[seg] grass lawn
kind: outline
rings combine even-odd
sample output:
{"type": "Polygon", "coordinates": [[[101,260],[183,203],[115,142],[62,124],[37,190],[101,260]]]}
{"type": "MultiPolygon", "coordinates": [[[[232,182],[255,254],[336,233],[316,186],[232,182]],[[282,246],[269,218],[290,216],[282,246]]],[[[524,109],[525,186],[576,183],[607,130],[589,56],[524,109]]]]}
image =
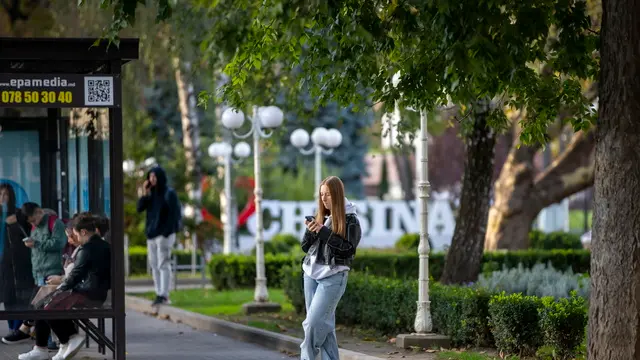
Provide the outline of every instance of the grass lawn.
{"type": "MultiPolygon", "coordinates": [[[[180,271],[182,272],[178,272],[178,279],[201,279],[203,275],[199,272],[198,272],[194,275],[189,271],[180,271]]],[[[128,279],[133,280],[146,280],[144,279],[152,280],[152,278],[151,274],[133,274],[128,277],[128,279]]],[[[205,277],[209,280],[209,274],[208,271],[205,277]]]]}
{"type": "MultiPolygon", "coordinates": [[[[282,305],[282,311],[277,314],[263,314],[247,316],[242,312],[242,304],[253,301],[254,289],[243,289],[231,291],[219,291],[212,289],[185,289],[171,292],[170,295],[172,306],[201,314],[231,321],[276,332],[283,332],[290,328],[300,327],[301,319],[295,313],[292,305],[285,297],[283,290],[279,289],[269,289],[269,299],[282,305]]],[[[156,297],[154,293],[146,293],[144,294],[132,294],[152,300],[156,297]]]]}

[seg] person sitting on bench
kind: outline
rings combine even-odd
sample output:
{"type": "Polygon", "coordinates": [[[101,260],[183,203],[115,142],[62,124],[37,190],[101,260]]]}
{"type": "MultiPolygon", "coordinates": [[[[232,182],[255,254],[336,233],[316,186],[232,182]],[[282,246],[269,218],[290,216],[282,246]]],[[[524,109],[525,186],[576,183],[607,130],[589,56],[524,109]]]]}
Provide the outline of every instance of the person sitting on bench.
{"type": "MultiPolygon", "coordinates": [[[[45,310],[69,310],[75,308],[101,306],[105,301],[111,285],[110,268],[110,245],[98,234],[98,218],[87,214],[82,214],[74,221],[73,232],[80,246],[72,269],[44,307],[45,310]]],[[[85,341],[85,337],[79,334],[72,320],[51,320],[47,322],[49,326],[36,326],[36,345],[31,352],[19,355],[19,360],[49,360],[48,353],[46,348],[47,340],[51,330],[56,334],[61,344],[59,351],[53,360],[67,360],[73,358],[82,347],[85,341]]]]}

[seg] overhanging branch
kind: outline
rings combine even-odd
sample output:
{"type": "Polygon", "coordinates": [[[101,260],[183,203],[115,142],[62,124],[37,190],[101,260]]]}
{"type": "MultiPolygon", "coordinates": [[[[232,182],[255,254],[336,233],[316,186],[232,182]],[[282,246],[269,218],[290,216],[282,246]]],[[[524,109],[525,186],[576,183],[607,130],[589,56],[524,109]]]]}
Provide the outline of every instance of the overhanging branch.
{"type": "Polygon", "coordinates": [[[568,196],[585,189],[592,185],[594,180],[594,161],[595,133],[594,129],[587,132],[579,132],[575,134],[568,148],[546,169],[536,177],[532,194],[533,203],[531,205],[541,209],[551,205],[560,201],[568,196]]]}

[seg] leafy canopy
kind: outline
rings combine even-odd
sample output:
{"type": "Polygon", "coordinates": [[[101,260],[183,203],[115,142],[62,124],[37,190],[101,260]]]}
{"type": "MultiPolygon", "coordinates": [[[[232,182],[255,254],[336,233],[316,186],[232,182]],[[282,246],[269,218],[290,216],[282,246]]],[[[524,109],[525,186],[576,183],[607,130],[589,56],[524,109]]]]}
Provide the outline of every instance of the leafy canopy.
{"type": "MultiPolygon", "coordinates": [[[[591,23],[584,0],[542,0],[520,1],[494,0],[340,0],[195,0],[191,3],[206,8],[209,14],[219,17],[232,17],[240,12],[244,15],[242,23],[247,24],[245,40],[235,44],[236,50],[224,71],[230,78],[218,95],[239,108],[252,101],[256,91],[255,77],[278,88],[308,89],[319,106],[333,99],[344,105],[363,105],[370,99],[383,102],[390,108],[398,100],[403,107],[429,110],[450,104],[461,104],[463,111],[472,111],[471,104],[480,99],[493,99],[494,108],[491,125],[497,128],[505,127],[507,120],[502,109],[506,107],[526,110],[521,137],[525,143],[544,142],[547,125],[556,119],[561,108],[570,108],[574,114],[573,123],[575,129],[586,129],[596,116],[582,93],[582,81],[596,78],[599,66],[597,56],[598,34],[590,30],[591,23]],[[391,80],[398,72],[401,80],[394,87],[391,80]]],[[[215,45],[204,38],[201,50],[224,48],[225,39],[215,36],[215,45]]],[[[133,0],[102,0],[111,3],[127,3],[120,9],[130,9],[133,0]]],[[[136,17],[134,11],[122,18],[129,22],[136,17]]],[[[120,19],[114,12],[114,24],[120,19]]],[[[216,32],[215,24],[209,33],[216,32]]],[[[167,5],[168,0],[157,0],[167,5]]],[[[172,11],[163,11],[168,17],[172,11]]]]}

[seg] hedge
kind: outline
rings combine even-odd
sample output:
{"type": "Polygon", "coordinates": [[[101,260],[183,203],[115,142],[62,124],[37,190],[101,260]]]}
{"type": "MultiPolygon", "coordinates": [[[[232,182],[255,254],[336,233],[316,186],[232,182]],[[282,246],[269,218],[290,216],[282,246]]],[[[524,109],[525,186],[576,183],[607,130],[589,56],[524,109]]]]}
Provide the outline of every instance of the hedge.
{"type": "Polygon", "coordinates": [[[529,247],[533,249],[541,249],[545,250],[558,249],[582,249],[583,247],[580,235],[571,233],[556,231],[557,232],[545,233],[538,230],[534,230],[529,233],[529,247]]]}
{"type": "MultiPolygon", "coordinates": [[[[137,246],[135,247],[129,247],[129,258],[130,274],[134,275],[147,274],[147,247],[142,247],[137,246]]],[[[191,260],[192,252],[184,250],[179,250],[173,249],[173,255],[176,255],[178,263],[182,265],[191,264],[191,260]]],[[[202,256],[202,252],[198,250],[198,264],[200,261],[200,256],[202,256]]]]}
{"type": "MultiPolygon", "coordinates": [[[[432,283],[430,287],[430,300],[434,331],[450,336],[454,346],[478,346],[495,347],[508,354],[532,354],[542,345],[551,347],[564,359],[570,358],[584,338],[587,309],[584,299],[573,296],[569,299],[538,298],[516,294],[493,294],[484,290],[467,287],[448,286],[432,283]]],[[[336,310],[336,322],[346,325],[357,325],[389,335],[412,332],[415,318],[418,282],[378,277],[352,272],[349,276],[347,289],[336,310]]],[[[297,312],[304,313],[304,302],[302,272],[298,266],[289,266],[282,270],[284,290],[297,312]]]]}
{"type": "MultiPolygon", "coordinates": [[[[255,256],[239,255],[214,255],[209,262],[208,266],[214,288],[219,290],[250,287],[255,286],[256,268],[255,256]]],[[[265,267],[268,284],[269,287],[282,287],[282,283],[281,270],[286,266],[291,266],[296,262],[296,258],[288,254],[277,255],[265,253],[265,267]]]]}
{"type": "MultiPolygon", "coordinates": [[[[551,263],[556,270],[564,271],[570,268],[576,273],[587,273],[589,269],[590,254],[589,250],[526,250],[511,252],[486,252],[483,257],[483,271],[487,272],[502,269],[503,267],[514,268],[520,263],[526,268],[530,268],[539,263],[551,263]]],[[[418,275],[419,265],[417,253],[378,253],[371,251],[361,251],[356,257],[352,266],[353,273],[366,273],[377,276],[404,279],[416,279],[418,275]]],[[[214,255],[209,264],[209,269],[214,287],[220,290],[239,287],[250,287],[254,285],[255,271],[255,257],[246,255],[214,255]]],[[[267,279],[270,286],[279,286],[281,282],[281,270],[283,266],[294,264],[301,264],[302,255],[288,254],[266,254],[265,258],[267,279]]],[[[445,258],[445,253],[431,253],[429,260],[429,266],[430,276],[439,280],[443,270],[445,258]]]]}

